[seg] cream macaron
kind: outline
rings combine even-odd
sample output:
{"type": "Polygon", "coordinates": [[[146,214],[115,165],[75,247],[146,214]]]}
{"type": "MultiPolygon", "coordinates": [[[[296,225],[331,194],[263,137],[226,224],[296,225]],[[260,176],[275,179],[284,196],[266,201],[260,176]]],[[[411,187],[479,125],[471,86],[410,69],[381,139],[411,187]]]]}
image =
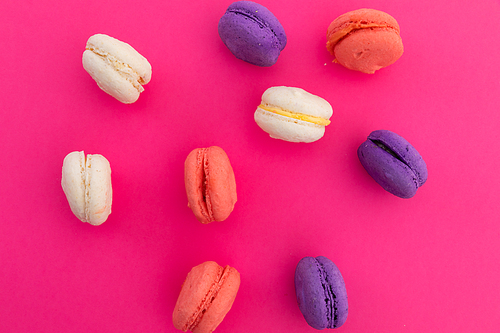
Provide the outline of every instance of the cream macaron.
{"type": "Polygon", "coordinates": [[[84,151],[76,151],[70,153],[64,158],[62,170],[62,179],[61,184],[72,211],[82,222],[87,222],[93,225],[99,225],[105,222],[111,212],[112,198],[111,171],[109,162],[104,156],[97,154],[85,156],[84,151]]]}
{"type": "Polygon", "coordinates": [[[114,97],[121,102],[127,104],[134,103],[139,97],[140,93],[144,91],[143,85],[150,82],[152,74],[152,68],[147,59],[137,52],[133,47],[126,43],[104,34],[96,34],[89,38],[86,45],[86,49],[83,54],[82,61],[84,69],[88,72],[102,90],[114,97]]]}
{"type": "Polygon", "coordinates": [[[259,127],[269,134],[272,138],[279,139],[291,142],[303,142],[307,143],[316,141],[323,137],[325,132],[325,127],[331,123],[329,119],[333,114],[333,110],[331,105],[324,99],[300,88],[279,86],[267,89],[262,96],[262,101],[255,112],[254,118],[259,127]]]}

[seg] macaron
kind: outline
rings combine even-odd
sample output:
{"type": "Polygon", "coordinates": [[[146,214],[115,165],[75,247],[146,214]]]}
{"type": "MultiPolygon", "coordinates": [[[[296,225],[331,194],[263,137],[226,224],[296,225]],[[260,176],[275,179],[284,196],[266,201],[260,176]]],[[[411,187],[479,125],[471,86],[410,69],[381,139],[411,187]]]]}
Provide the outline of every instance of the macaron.
{"type": "Polygon", "coordinates": [[[216,146],[212,146],[207,148],[198,148],[191,151],[185,161],[185,184],[188,201],[188,205],[192,210],[197,219],[202,223],[206,224],[215,221],[224,221],[231,213],[237,200],[235,176],[231,165],[228,156],[222,148],[216,146]]]}
{"type": "Polygon", "coordinates": [[[412,198],[416,193],[418,188],[426,182],[428,175],[427,165],[419,153],[407,140],[395,133],[387,130],[376,130],[371,133],[366,141],[359,146],[357,153],[359,159],[362,165],[371,177],[387,191],[398,197],[405,198],[412,198]]]}
{"type": "Polygon", "coordinates": [[[329,51],[335,58],[334,62],[338,63],[349,69],[371,74],[380,69],[389,66],[398,60],[402,55],[404,50],[398,22],[390,15],[379,10],[363,8],[346,13],[336,18],[329,26],[327,32],[327,41],[326,46],[329,51]]]}
{"type": "Polygon", "coordinates": [[[338,328],[344,324],[348,315],[348,305],[347,294],[344,280],[337,266],[330,260],[322,255],[315,258],[311,257],[305,257],[300,260],[296,268],[295,275],[295,288],[298,305],[307,323],[312,327],[319,330],[338,328]]]}
{"type": "Polygon", "coordinates": [[[152,69],[150,63],[130,45],[107,35],[101,34],[96,34],[89,38],[86,45],[86,49],[83,54],[82,63],[84,68],[96,82],[101,89],[121,102],[127,104],[134,103],[139,97],[140,93],[144,91],[143,86],[150,82],[152,74],[152,69]]]}
{"type": "Polygon", "coordinates": [[[63,161],[61,184],[71,209],[74,214],[83,222],[87,222],[93,225],[100,225],[106,221],[111,212],[112,200],[111,170],[109,162],[104,156],[97,154],[89,154],[85,157],[84,151],[76,151],[68,154],[63,161]]]}
{"type": "Polygon", "coordinates": [[[231,308],[236,297],[240,284],[240,274],[235,268],[228,266],[223,267],[212,261],[207,261],[193,268],[188,274],[183,284],[173,312],[173,321],[174,327],[185,332],[188,330],[194,333],[210,333],[215,330],[222,321],[231,308]]]}
{"type": "Polygon", "coordinates": [[[316,141],[323,137],[325,132],[325,127],[331,123],[329,119],[333,114],[332,106],[324,99],[300,88],[279,86],[269,88],[263,93],[261,102],[254,114],[254,119],[258,126],[270,135],[270,137],[291,142],[303,142],[308,143],[316,141]]]}
{"type": "Polygon", "coordinates": [[[226,46],[237,58],[257,66],[268,67],[275,64],[281,52],[286,47],[287,39],[284,29],[278,19],[265,7],[257,3],[250,1],[238,1],[231,4],[219,21],[218,26],[218,32],[221,39],[226,46]]]}

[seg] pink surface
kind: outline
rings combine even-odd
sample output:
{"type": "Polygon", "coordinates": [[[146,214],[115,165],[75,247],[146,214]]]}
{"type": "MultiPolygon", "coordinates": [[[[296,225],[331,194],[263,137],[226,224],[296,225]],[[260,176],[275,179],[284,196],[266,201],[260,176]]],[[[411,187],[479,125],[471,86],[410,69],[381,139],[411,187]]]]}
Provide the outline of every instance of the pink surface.
{"type": "Polygon", "coordinates": [[[231,311],[216,332],[315,332],[305,322],[296,303],[293,283],[294,269],[301,257],[325,255],[336,263],[345,278],[349,299],[349,318],[337,332],[497,332],[500,324],[500,220],[498,216],[500,199],[500,65],[500,2],[495,0],[463,1],[324,1],[272,0],[260,1],[281,20],[289,40],[276,65],[261,69],[234,58],[217,36],[217,22],[231,1],[7,1],[3,1],[0,16],[2,36],[0,106],[0,183],[0,332],[175,332],[171,315],[183,280],[192,267],[208,260],[235,267],[241,274],[241,288],[231,311]],[[366,6],[388,12],[399,21],[406,53],[393,65],[369,76],[336,65],[325,47],[327,26],[340,14],[366,6]],[[269,138],[252,120],[262,92],[274,85],[296,86],[329,100],[335,113],[323,139],[311,144],[294,144],[269,138]],[[238,201],[231,216],[224,222],[201,225],[188,208],[183,181],[183,161],[193,148],[219,145],[227,152],[237,177],[238,201]],[[102,32],[130,43],[152,63],[153,77],[136,104],[124,105],[102,92],[82,67],[81,58],[88,36],[102,32]],[[403,136],[419,150],[429,167],[429,180],[411,200],[400,199],[386,192],[368,176],[357,159],[356,149],[374,129],[389,129],[403,136]],[[63,157],[75,150],[102,154],[111,162],[114,198],[113,211],[107,222],[97,228],[79,221],[71,212],[60,185],[63,157]]]}

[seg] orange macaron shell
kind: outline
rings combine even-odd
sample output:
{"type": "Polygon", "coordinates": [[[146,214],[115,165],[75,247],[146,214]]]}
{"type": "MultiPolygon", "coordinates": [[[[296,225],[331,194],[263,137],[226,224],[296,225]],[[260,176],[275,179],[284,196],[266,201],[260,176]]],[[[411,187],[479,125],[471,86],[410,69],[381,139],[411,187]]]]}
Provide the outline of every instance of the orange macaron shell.
{"type": "Polygon", "coordinates": [[[364,8],[343,14],[334,20],[327,29],[327,42],[326,46],[330,53],[335,56],[335,61],[347,68],[358,71],[371,74],[380,69],[391,65],[401,57],[404,51],[402,40],[400,36],[400,27],[396,20],[390,15],[384,12],[377,10],[364,8]]]}
{"type": "Polygon", "coordinates": [[[232,267],[228,266],[223,267],[212,261],[207,261],[195,267],[189,272],[183,285],[175,306],[173,314],[173,323],[176,328],[185,332],[189,330],[194,333],[210,333],[220,324],[233,305],[236,296],[240,285],[240,275],[238,271],[232,267]]]}
{"type": "Polygon", "coordinates": [[[216,146],[212,146],[207,148],[198,148],[193,150],[186,159],[185,164],[185,184],[188,201],[188,205],[192,210],[198,220],[204,224],[216,221],[222,221],[226,219],[233,210],[237,200],[235,179],[234,172],[230,163],[228,156],[222,148],[216,146]]]}

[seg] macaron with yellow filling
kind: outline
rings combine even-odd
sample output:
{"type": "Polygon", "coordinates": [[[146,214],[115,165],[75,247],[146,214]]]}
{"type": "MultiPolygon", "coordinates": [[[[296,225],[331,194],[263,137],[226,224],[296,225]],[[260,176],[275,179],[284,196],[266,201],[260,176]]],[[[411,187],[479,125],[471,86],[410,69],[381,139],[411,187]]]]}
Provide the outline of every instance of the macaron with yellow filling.
{"type": "Polygon", "coordinates": [[[333,114],[333,110],[331,105],[324,99],[300,88],[281,86],[268,88],[262,96],[262,100],[254,114],[254,118],[259,127],[269,134],[272,138],[279,139],[291,142],[303,142],[307,143],[316,141],[323,137],[325,132],[325,127],[331,123],[329,119],[333,114]]]}
{"type": "Polygon", "coordinates": [[[328,50],[335,58],[334,62],[338,63],[349,69],[365,73],[372,74],[376,71],[392,64],[398,60],[402,55],[404,51],[399,25],[395,18],[384,12],[373,9],[362,8],[357,10],[351,11],[336,18],[329,26],[327,32],[327,41],[326,46],[328,50]]]}

